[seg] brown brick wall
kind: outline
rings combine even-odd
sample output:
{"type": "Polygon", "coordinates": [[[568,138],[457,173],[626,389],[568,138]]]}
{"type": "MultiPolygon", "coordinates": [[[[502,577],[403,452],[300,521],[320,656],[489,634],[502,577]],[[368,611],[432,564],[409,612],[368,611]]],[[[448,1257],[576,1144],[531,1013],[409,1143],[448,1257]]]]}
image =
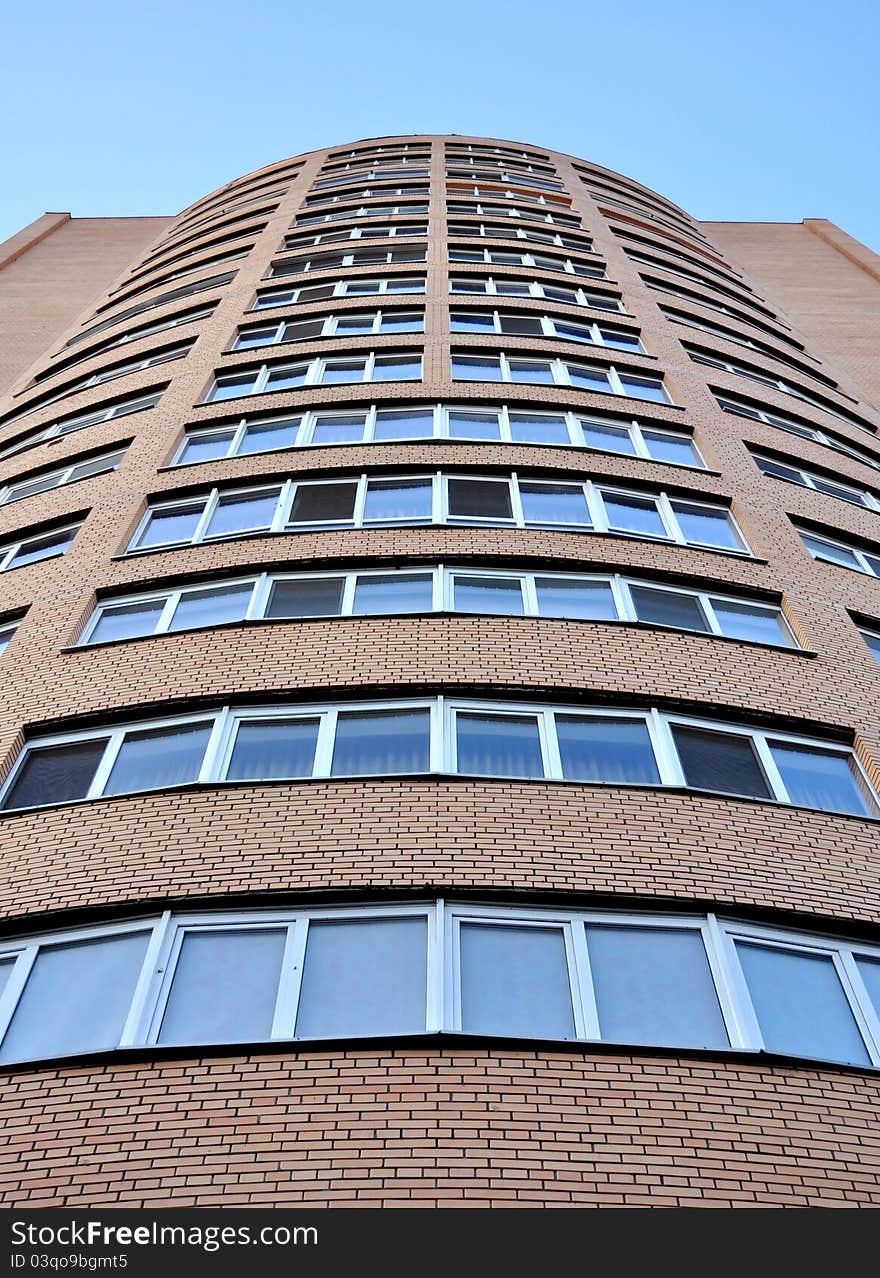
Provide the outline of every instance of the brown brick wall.
{"type": "MultiPolygon", "coordinates": [[[[254,295],[326,153],[307,155],[298,174],[278,166],[282,198],[245,259],[154,286],[156,294],[230,269],[233,281],[140,315],[69,349],[62,343],[90,321],[52,332],[53,351],[88,356],[44,387],[195,337],[188,358],[84,390],[0,429],[0,445],[24,431],[155,386],[166,386],[159,407],[84,430],[0,462],[0,483],[120,441],[133,441],[118,471],[0,508],[0,544],[31,525],[89,512],[66,556],[0,576],[0,614],[27,613],[0,666],[0,767],[8,767],[26,730],[257,698],[322,700],[442,691],[587,703],[615,697],[852,740],[871,776],[880,777],[879,669],[848,614],[880,615],[880,582],[811,560],[787,516],[793,515],[880,543],[880,516],[759,474],[745,444],[771,448],[873,487],[878,473],[850,458],[717,409],[714,385],[872,446],[869,434],[777,392],[691,362],[682,340],[786,374],[773,358],[671,323],[632,260],[566,156],[552,157],[632,318],[643,332],[644,357],[555,341],[449,335],[442,139],[433,139],[428,265],[346,268],[345,275],[427,274],[426,334],[354,338],[228,353],[254,295]],[[437,562],[615,571],[780,600],[808,652],[781,650],[647,627],[481,616],[396,617],[235,626],[71,652],[97,593],[255,570],[437,562]],[[122,557],[148,496],[311,475],[440,467],[583,477],[729,502],[756,553],[752,559],[617,537],[498,528],[373,529],[270,536],[122,557]],[[444,442],[309,449],[166,469],[184,425],[301,407],[442,401],[571,407],[693,429],[709,472],[584,450],[444,442]],[[423,383],[309,388],[222,404],[200,403],[214,370],[327,351],[418,348],[425,344],[423,383]],[[450,381],[449,348],[533,350],[649,373],[663,371],[676,402],[670,407],[545,386],[484,386],[450,381]],[[107,337],[215,301],[212,317],[105,352],[88,352],[107,337]]],[[[778,1063],[428,1046],[270,1055],[22,1068],[4,1077],[10,1110],[8,1202],[97,1203],[331,1202],[584,1204],[593,1202],[860,1203],[879,1199],[864,1116],[877,1084],[872,1075],[778,1063]]],[[[0,816],[0,909],[8,929],[157,908],[177,899],[204,905],[251,894],[469,891],[552,892],[798,916],[807,924],[876,928],[880,890],[880,823],[776,805],[648,789],[442,778],[403,778],[185,789],[0,816]]],[[[272,165],[187,211],[192,221],[216,212],[190,245],[198,262],[224,206],[274,176],[272,165]]],[[[0,293],[10,271],[53,244],[77,270],[72,231],[55,232],[0,274],[0,293]]],[[[872,407],[847,400],[853,370],[841,359],[841,392],[816,390],[877,423],[872,407]]],[[[106,258],[94,306],[128,291],[106,258]]],[[[507,298],[503,308],[585,315],[561,304],[507,298]]],[[[534,277],[539,270],[462,264],[457,273],[534,277]]],[[[374,298],[308,304],[308,313],[371,308],[374,298]]],[[[839,367],[823,346],[817,366],[835,378],[839,367]]],[[[712,321],[713,313],[677,300],[675,309],[712,321]]],[[[0,402],[0,415],[29,402],[27,393],[0,402]]],[[[127,255],[134,267],[159,226],[127,255]]],[[[47,293],[53,274],[45,264],[35,274],[47,293]]],[[[486,299],[460,297],[455,306],[492,306],[486,299]]],[[[278,284],[328,279],[320,272],[278,284]]],[[[643,231],[663,246],[660,226],[643,231]]],[[[151,297],[150,287],[118,308],[151,297]]]]}
{"type": "Polygon", "coordinates": [[[743,223],[713,222],[703,224],[706,232],[764,288],[808,338],[812,352],[823,356],[852,381],[852,392],[880,406],[880,377],[877,354],[880,343],[880,258],[829,221],[809,218],[800,223],[743,223]]]}
{"type": "Polygon", "coordinates": [[[419,1207],[660,1206],[846,1207],[880,1205],[880,1153],[872,1126],[879,1098],[876,1078],[806,1067],[785,1071],[758,1063],[533,1051],[499,1045],[494,1048],[388,1048],[131,1063],[22,1072],[5,1099],[3,1125],[14,1158],[0,1177],[4,1206],[249,1207],[271,1206],[419,1207]]]}
{"type": "Polygon", "coordinates": [[[63,214],[48,214],[0,246],[0,392],[12,387],[82,310],[94,303],[131,262],[139,257],[171,220],[166,217],[71,218],[63,214]],[[58,218],[53,230],[43,219],[58,218]]]}

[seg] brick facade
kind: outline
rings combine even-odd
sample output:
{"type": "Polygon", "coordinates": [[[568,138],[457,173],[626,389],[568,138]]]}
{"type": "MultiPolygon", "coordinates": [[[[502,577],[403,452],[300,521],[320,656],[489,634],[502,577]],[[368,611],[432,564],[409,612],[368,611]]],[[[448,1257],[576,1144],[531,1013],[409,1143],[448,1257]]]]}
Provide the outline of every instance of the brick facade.
{"type": "MultiPolygon", "coordinates": [[[[547,152],[594,246],[589,254],[547,245],[547,254],[608,265],[595,290],[622,294],[620,326],[640,329],[645,355],[553,339],[449,333],[448,274],[535,279],[591,290],[592,279],[522,267],[447,262],[447,218],[443,137],[431,137],[428,261],[280,277],[273,284],[299,286],[336,278],[427,274],[425,297],[348,297],[249,313],[253,297],[329,155],[321,151],[250,174],[172,219],[123,219],[80,290],[66,284],[44,254],[57,251],[75,274],[84,227],[66,223],[0,271],[0,298],[17,324],[32,300],[36,321],[10,375],[50,348],[0,403],[0,444],[60,419],[161,387],[159,406],[82,429],[0,460],[0,485],[113,444],[128,444],[120,469],[0,507],[0,546],[24,530],[86,516],[68,553],[0,576],[0,614],[24,618],[1,663],[0,766],[6,772],[26,735],[253,700],[313,701],[442,692],[543,702],[644,704],[852,743],[869,777],[880,782],[880,671],[852,617],[880,618],[878,580],[810,559],[789,517],[877,546],[877,513],[759,473],[747,444],[880,490],[875,471],[852,457],[719,409],[711,386],[872,448],[880,422],[860,358],[847,359],[834,322],[774,294],[774,247],[748,261],[723,226],[700,225],[626,178],[547,152]],[[386,567],[436,563],[608,572],[779,601],[803,648],[777,648],[645,625],[453,614],[240,624],[89,648],[73,647],[98,596],[272,569],[386,567]],[[597,479],[730,505],[755,554],[750,558],[617,536],[496,527],[343,529],[241,538],[126,557],[125,549],[148,499],[303,476],[442,470],[597,479]],[[706,471],[583,449],[440,440],[298,449],[170,468],[184,426],[313,408],[441,402],[571,408],[693,430],[706,471]],[[214,372],[321,354],[424,348],[423,382],[309,387],[221,403],[202,402],[214,372]],[[674,406],[552,386],[451,381],[449,350],[533,352],[665,378],[674,406]],[[369,309],[384,302],[426,311],[425,335],[355,336],[230,352],[239,324],[369,309]],[[761,329],[648,286],[643,276],[701,290],[674,273],[677,251],[711,263],[744,298],[776,313],[761,329]],[[691,361],[682,341],[802,384],[867,423],[867,431],[779,391],[691,361]],[[8,423],[32,397],[121,361],[191,339],[188,357],[81,389],[8,423]],[[671,322],[661,305],[759,340],[840,384],[837,390],[760,350],[671,322]],[[70,340],[139,303],[228,271],[232,281],[174,299],[69,345],[70,340]],[[116,335],[204,306],[211,315],[110,347],[116,335]],[[624,214],[590,191],[590,173],[647,211],[624,214]],[[621,230],[643,237],[670,272],[631,259],[621,230]],[[54,283],[63,296],[51,317],[38,301],[54,283]],[[725,253],[755,270],[750,285],[725,253]]],[[[690,1055],[385,1042],[375,1046],[165,1055],[26,1065],[0,1076],[8,1153],[2,1200],[9,1205],[685,1205],[878,1205],[877,1147],[869,1132],[877,1075],[841,1068],[690,1055]]],[[[6,933],[141,914],[181,902],[211,904],[464,892],[728,911],[879,939],[880,861],[877,820],[684,791],[444,776],[198,786],[0,815],[0,905],[6,933]]],[[[506,309],[617,324],[613,313],[532,298],[455,295],[455,309],[506,309]]],[[[411,246],[419,241],[362,239],[345,248],[411,246]]],[[[784,269],[793,281],[809,259],[794,256],[784,269]]],[[[474,235],[456,243],[511,249],[474,235]]],[[[822,282],[829,311],[836,272],[822,282]]]]}

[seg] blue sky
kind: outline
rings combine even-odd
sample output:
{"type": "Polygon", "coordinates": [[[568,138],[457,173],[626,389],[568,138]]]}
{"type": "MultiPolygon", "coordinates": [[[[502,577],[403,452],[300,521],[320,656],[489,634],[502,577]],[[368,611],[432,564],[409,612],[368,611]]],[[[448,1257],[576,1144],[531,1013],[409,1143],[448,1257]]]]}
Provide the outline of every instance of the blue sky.
{"type": "Polygon", "coordinates": [[[5,20],[0,95],[4,125],[0,147],[5,194],[0,201],[0,240],[46,210],[69,210],[76,216],[174,213],[210,189],[271,161],[316,147],[398,132],[455,132],[500,136],[570,152],[633,176],[705,219],[794,221],[825,216],[879,251],[876,64],[880,7],[871,0],[818,5],[814,0],[746,0],[724,5],[708,0],[504,0],[443,0],[435,5],[402,0],[234,3],[229,0],[152,0],[147,5],[49,0],[41,5],[14,5],[5,20]]]}

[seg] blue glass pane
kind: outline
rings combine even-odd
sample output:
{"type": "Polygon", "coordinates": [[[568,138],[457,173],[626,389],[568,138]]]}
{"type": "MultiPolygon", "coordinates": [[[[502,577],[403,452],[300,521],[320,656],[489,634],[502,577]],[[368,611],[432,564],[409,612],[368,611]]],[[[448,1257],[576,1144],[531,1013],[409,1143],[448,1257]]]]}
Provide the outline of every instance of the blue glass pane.
{"type": "Polygon", "coordinates": [[[563,772],[565,779],[613,784],[658,784],[660,778],[645,721],[610,718],[584,718],[557,714],[555,718],[563,772]]]}
{"type": "Polygon", "coordinates": [[[540,777],[544,775],[538,724],[536,716],[494,715],[458,711],[455,717],[456,730],[457,769],[458,773],[475,773],[485,775],[523,777],[540,777]]]}
{"type": "Polygon", "coordinates": [[[461,1002],[461,1028],[466,1032],[553,1039],[570,1039],[576,1037],[563,932],[560,928],[503,926],[462,922],[460,930],[461,1002]]]}

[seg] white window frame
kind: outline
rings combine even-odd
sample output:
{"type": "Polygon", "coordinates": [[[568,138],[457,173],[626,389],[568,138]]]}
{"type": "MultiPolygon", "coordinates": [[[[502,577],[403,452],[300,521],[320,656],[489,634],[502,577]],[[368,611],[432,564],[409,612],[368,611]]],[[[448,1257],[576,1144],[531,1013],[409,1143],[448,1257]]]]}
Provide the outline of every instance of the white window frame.
{"type": "MultiPolygon", "coordinates": [[[[591,620],[602,623],[628,622],[656,626],[639,618],[630,592],[632,586],[697,599],[709,628],[704,631],[662,623],[663,627],[695,634],[730,638],[740,642],[750,642],[725,633],[716,615],[714,605],[732,603],[773,615],[787,641],[769,646],[791,649],[801,648],[779,605],[750,598],[726,595],[617,574],[592,574],[461,566],[442,562],[395,569],[342,568],[299,573],[265,572],[201,582],[184,583],[166,589],[119,595],[98,602],[76,644],[87,647],[104,614],[114,608],[156,604],[163,606],[153,628],[136,637],[152,637],[171,632],[172,622],[182,597],[248,587],[252,592],[240,622],[220,622],[216,625],[243,624],[252,621],[315,621],[363,615],[386,615],[354,612],[356,589],[362,580],[392,576],[395,580],[431,576],[433,583],[431,612],[458,612],[464,615],[491,615],[492,610],[456,609],[453,595],[456,578],[504,580],[518,586],[523,604],[522,614],[511,614],[555,620],[591,620]],[[597,584],[607,585],[616,611],[614,618],[568,618],[540,612],[536,581],[559,581],[562,585],[597,584]],[[269,618],[267,611],[274,583],[333,579],[342,583],[340,611],[293,618],[269,618]]],[[[127,642],[122,640],[96,640],[100,643],[127,642]]],[[[192,629],[213,628],[210,622],[192,629]]],[[[3,629],[13,629],[17,622],[3,629]]]]}
{"type": "Polygon", "coordinates": [[[450,298],[465,296],[496,296],[510,298],[519,296],[543,299],[600,310],[612,314],[626,314],[622,299],[609,295],[587,293],[582,288],[537,280],[522,280],[516,277],[501,276],[497,277],[490,275],[478,277],[454,276],[449,279],[450,298]],[[499,285],[508,285],[512,283],[523,285],[522,291],[515,294],[499,290],[499,285]],[[546,293],[545,288],[554,288],[570,294],[569,298],[552,297],[546,293]],[[466,288],[454,287],[462,283],[477,287],[466,288]]]}
{"type": "Polygon", "coordinates": [[[527,252],[515,253],[507,249],[475,249],[455,243],[449,246],[449,262],[457,267],[464,264],[481,264],[520,267],[529,267],[595,279],[608,279],[607,275],[603,267],[581,262],[576,263],[570,258],[555,257],[527,252]],[[499,254],[505,254],[513,261],[506,261],[500,258],[499,254]],[[465,257],[455,255],[466,254],[470,255],[465,257]]]}
{"type": "Polygon", "coordinates": [[[0,460],[54,439],[103,422],[155,407],[161,401],[162,391],[143,396],[136,396],[108,407],[89,410],[72,417],[59,420],[31,432],[0,449],[0,460]]]}
{"type": "Polygon", "coordinates": [[[122,448],[114,448],[86,458],[74,458],[64,467],[57,470],[37,473],[29,478],[11,479],[0,486],[0,505],[6,504],[45,492],[51,491],[55,488],[116,470],[127,452],[127,446],[122,448]],[[46,482],[46,486],[33,493],[25,493],[18,497],[14,496],[16,489],[29,486],[39,480],[46,482]],[[81,477],[76,475],[76,471],[83,467],[100,461],[106,463],[103,470],[95,471],[81,477]]]}
{"type": "Polygon", "coordinates": [[[775,412],[739,402],[735,398],[725,393],[713,391],[716,401],[723,412],[728,412],[753,421],[759,421],[775,429],[779,429],[851,457],[861,463],[880,470],[880,454],[875,458],[861,447],[842,438],[831,435],[817,427],[810,426],[786,419],[775,412]]]}
{"type": "Polygon", "coordinates": [[[311,289],[325,287],[321,285],[304,285],[295,289],[260,290],[248,311],[255,312],[312,300],[328,300],[335,297],[358,296],[367,299],[374,296],[388,296],[423,295],[426,290],[426,277],[393,276],[384,278],[356,277],[327,282],[327,286],[332,290],[327,299],[314,299],[302,296],[311,289]],[[348,292],[350,286],[369,282],[377,285],[375,292],[348,292]],[[405,288],[394,287],[403,283],[413,286],[405,288]]]}
{"type": "Polygon", "coordinates": [[[443,402],[396,407],[392,404],[376,404],[347,411],[339,409],[309,409],[263,418],[242,417],[235,421],[194,427],[186,432],[172,455],[170,466],[201,465],[201,461],[186,462],[185,455],[189,441],[230,434],[228,449],[219,460],[238,456],[249,426],[269,425],[275,422],[297,423],[293,441],[287,445],[251,451],[246,455],[257,455],[303,447],[331,447],[370,443],[391,444],[419,438],[467,440],[472,437],[451,431],[450,414],[461,412],[497,420],[499,434],[496,443],[513,444],[525,447],[571,447],[599,453],[639,458],[658,464],[697,470],[706,468],[706,463],[693,436],[685,432],[632,419],[605,418],[600,414],[580,413],[570,409],[532,411],[522,407],[443,402]],[[378,414],[405,414],[414,410],[432,414],[432,432],[419,437],[403,434],[398,437],[376,438],[378,414]],[[524,441],[513,438],[511,419],[521,415],[562,420],[568,435],[565,441],[524,441]],[[344,419],[364,415],[364,430],[360,441],[321,441],[314,438],[316,427],[337,418],[344,419]],[[691,463],[654,456],[648,437],[656,435],[689,445],[694,459],[691,463]],[[625,435],[633,450],[603,447],[586,439],[584,428],[591,426],[615,428],[625,435]]]}
{"type": "Polygon", "coordinates": [[[264,364],[254,369],[231,369],[215,375],[201,403],[221,403],[233,399],[245,398],[266,393],[276,393],[270,384],[278,373],[296,375],[302,370],[302,381],[279,388],[281,393],[310,386],[365,383],[373,381],[376,366],[395,361],[418,362],[419,370],[414,376],[379,379],[383,381],[421,381],[423,364],[423,350],[384,348],[377,351],[345,353],[341,352],[288,363],[264,364]],[[345,383],[325,382],[324,378],[327,372],[336,366],[356,363],[363,364],[363,376],[345,383]],[[225,380],[242,379],[251,372],[251,388],[233,396],[213,398],[215,391],[225,380]]]}
{"type": "Polygon", "coordinates": [[[609,349],[625,349],[637,354],[644,354],[645,350],[638,332],[626,330],[617,330],[607,325],[603,326],[597,321],[582,321],[565,316],[543,315],[531,311],[509,312],[495,309],[484,311],[474,308],[466,308],[458,312],[453,308],[450,312],[450,332],[477,335],[488,332],[505,336],[531,336],[507,332],[503,326],[505,320],[528,316],[537,320],[541,330],[536,336],[568,341],[577,341],[609,349]],[[456,322],[460,317],[469,318],[475,315],[491,317],[492,326],[479,328],[456,328],[456,322]],[[606,333],[614,337],[631,337],[635,346],[623,348],[606,340],[606,333]],[[560,333],[558,328],[561,324],[583,330],[583,336],[560,333]]]}
{"type": "Polygon", "coordinates": [[[391,475],[369,472],[342,474],[331,479],[286,480],[272,484],[223,489],[214,488],[202,496],[174,499],[149,506],[142,516],[125,553],[146,553],[213,540],[206,532],[221,499],[277,492],[275,512],[270,525],[219,536],[216,540],[228,540],[254,532],[270,533],[295,532],[303,528],[358,527],[459,523],[474,527],[478,525],[555,528],[628,536],[647,541],[668,540],[677,544],[724,554],[753,557],[750,548],[730,509],[699,498],[669,498],[666,494],[624,489],[589,480],[577,481],[524,473],[521,483],[580,491],[583,495],[589,523],[549,522],[527,523],[522,511],[520,476],[515,470],[508,476],[486,476],[465,472],[436,470],[391,475]],[[369,485],[373,480],[380,484],[386,481],[430,481],[432,488],[431,512],[423,518],[404,516],[394,521],[366,521],[364,510],[369,485]],[[353,517],[344,519],[289,523],[289,517],[298,488],[343,483],[357,485],[353,517]],[[510,518],[450,516],[447,485],[452,478],[507,485],[511,514],[510,518]],[[742,547],[737,549],[686,540],[673,508],[673,501],[723,514],[742,547]],[[611,529],[603,499],[604,494],[643,499],[654,504],[665,530],[663,538],[611,529]],[[195,506],[202,502],[202,511],[191,538],[144,547],[140,544],[155,512],[195,506]]]}
{"type": "Polygon", "coordinates": [[[282,344],[295,341],[309,341],[336,336],[339,323],[352,319],[371,318],[371,326],[358,332],[342,333],[347,337],[357,337],[386,332],[391,333],[424,334],[425,311],[403,309],[393,310],[344,311],[330,314],[280,320],[274,325],[254,325],[240,326],[229,351],[257,349],[263,346],[282,344]],[[286,329],[318,320],[322,323],[321,332],[306,337],[286,336],[286,329]],[[254,331],[272,331],[272,336],[259,343],[243,343],[239,340],[254,331]],[[404,318],[417,322],[418,326],[405,329],[395,327],[383,328],[385,322],[391,324],[404,318]]]}
{"type": "Polygon", "coordinates": [[[308,256],[300,258],[283,259],[280,263],[272,262],[265,279],[283,278],[293,275],[326,270],[330,271],[346,267],[377,266],[401,263],[421,265],[427,262],[427,252],[416,248],[390,249],[386,251],[371,248],[365,250],[360,254],[355,250],[344,253],[340,252],[334,253],[328,252],[317,257],[308,256]],[[274,270],[277,265],[283,265],[286,269],[279,271],[274,270]]]}
{"type": "MultiPolygon", "coordinates": [[[[50,931],[0,942],[0,961],[13,964],[0,1003],[0,1040],[6,1035],[40,950],[145,935],[146,946],[116,1050],[157,1046],[185,938],[219,932],[277,931],[284,939],[271,1027],[264,1042],[312,1042],[316,1039],[295,1033],[310,923],[408,918],[426,920],[426,970],[423,1027],[403,1033],[462,1034],[460,928],[470,925],[516,929],[539,928],[559,932],[565,948],[565,963],[574,1032],[568,1041],[626,1046],[626,1042],[601,1035],[587,936],[590,926],[698,934],[728,1040],[727,1050],[752,1056],[767,1052],[736,948],[737,941],[830,960],[866,1051],[868,1071],[880,1068],[880,1019],[860,974],[859,961],[880,961],[880,946],[781,926],[758,925],[715,914],[662,913],[646,909],[599,909],[546,904],[503,904],[416,897],[400,902],[257,909],[182,910],[109,923],[50,931]]],[[[236,1038],[210,1041],[215,1046],[255,1041],[236,1038]]],[[[704,1049],[683,1044],[681,1049],[701,1057],[704,1049]]],[[[652,1051],[650,1042],[637,1040],[638,1050],[652,1051]]],[[[192,1041],[193,1050],[203,1051],[208,1043],[192,1041]]],[[[819,1056],[800,1059],[827,1060],[819,1056]]]]}
{"type": "Polygon", "coordinates": [[[387,223],[383,225],[356,226],[348,228],[340,227],[338,231],[320,232],[314,235],[303,235],[289,234],[285,237],[281,251],[294,251],[323,244],[336,244],[347,240],[403,238],[428,235],[428,224],[395,224],[387,223]]]}
{"type": "Polygon", "coordinates": [[[855,545],[841,540],[837,540],[805,529],[797,528],[802,540],[807,536],[816,541],[841,550],[853,556],[856,561],[855,565],[843,564],[837,559],[830,556],[826,557],[817,552],[804,541],[804,547],[813,559],[849,570],[861,572],[869,576],[880,577],[880,572],[871,566],[870,558],[880,559],[880,549],[876,552],[865,552],[855,545]]]}
{"type": "Polygon", "coordinates": [[[784,482],[794,483],[817,492],[822,495],[849,502],[875,512],[880,512],[880,498],[869,490],[854,486],[836,477],[829,478],[800,466],[793,462],[779,460],[762,454],[756,450],[750,450],[752,457],[761,473],[784,482]],[[781,467],[793,473],[797,478],[789,478],[764,469],[765,465],[781,467]],[[830,492],[820,486],[823,483],[832,484],[841,490],[841,493],[830,492]],[[848,498],[842,493],[850,493],[848,498]]]}
{"type": "Polygon", "coordinates": [[[61,549],[31,562],[36,563],[42,562],[46,559],[56,558],[66,553],[74,537],[81,526],[81,521],[49,529],[41,533],[28,532],[19,536],[15,541],[3,543],[0,547],[0,572],[9,571],[22,566],[26,567],[32,564],[16,565],[14,561],[19,554],[32,542],[37,542],[51,536],[60,536],[67,533],[71,534],[70,540],[61,549]]]}
{"type": "Polygon", "coordinates": [[[524,378],[513,376],[514,367],[530,364],[548,368],[552,381],[537,384],[550,384],[588,391],[588,393],[610,394],[631,399],[645,398],[647,402],[661,403],[667,406],[675,404],[666,385],[664,376],[625,367],[620,370],[614,365],[594,366],[565,358],[514,352],[510,354],[496,350],[452,349],[452,380],[472,382],[481,379],[456,376],[455,361],[460,360],[498,361],[501,374],[500,379],[491,379],[502,383],[536,384],[524,378]],[[580,387],[571,377],[570,368],[582,369],[605,378],[608,384],[607,390],[580,387]],[[661,401],[629,394],[625,388],[626,380],[648,384],[660,388],[664,397],[661,401]]]}

